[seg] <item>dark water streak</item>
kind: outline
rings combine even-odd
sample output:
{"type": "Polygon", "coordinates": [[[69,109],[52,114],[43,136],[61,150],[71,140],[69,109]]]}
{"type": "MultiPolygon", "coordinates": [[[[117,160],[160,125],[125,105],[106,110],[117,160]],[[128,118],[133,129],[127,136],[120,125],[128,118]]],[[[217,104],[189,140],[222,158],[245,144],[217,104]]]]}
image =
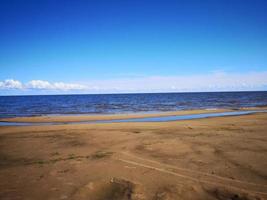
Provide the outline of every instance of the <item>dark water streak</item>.
{"type": "Polygon", "coordinates": [[[164,116],[154,117],[133,118],[125,119],[104,120],[85,121],[69,122],[14,122],[0,121],[0,126],[36,126],[51,125],[55,125],[76,124],[87,124],[108,123],[114,123],[135,122],[162,122],[175,121],[186,120],[199,119],[215,117],[235,116],[252,114],[257,113],[263,112],[267,112],[267,110],[258,110],[256,111],[236,111],[228,112],[208,113],[195,114],[181,115],[164,116]]]}

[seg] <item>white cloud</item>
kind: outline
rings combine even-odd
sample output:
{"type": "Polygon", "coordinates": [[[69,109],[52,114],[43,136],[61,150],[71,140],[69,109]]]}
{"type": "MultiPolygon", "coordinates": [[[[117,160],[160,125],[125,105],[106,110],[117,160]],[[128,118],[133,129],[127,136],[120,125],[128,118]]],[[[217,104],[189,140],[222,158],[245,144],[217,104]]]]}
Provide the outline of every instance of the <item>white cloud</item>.
{"type": "Polygon", "coordinates": [[[23,87],[22,83],[19,81],[11,79],[7,79],[1,82],[0,80],[0,89],[22,89],[23,87]]]}
{"type": "Polygon", "coordinates": [[[59,82],[51,83],[47,81],[39,80],[35,80],[29,81],[29,82],[24,84],[19,81],[11,79],[8,79],[1,82],[0,83],[0,89],[2,90],[17,89],[21,89],[28,90],[26,89],[41,90],[61,90],[65,91],[70,90],[83,90],[87,88],[86,86],[79,84],[75,84],[59,82]]]}
{"type": "Polygon", "coordinates": [[[26,84],[26,87],[32,89],[51,89],[53,88],[51,83],[47,82],[49,81],[37,80],[33,80],[26,84]]]}
{"type": "Polygon", "coordinates": [[[32,90],[43,94],[60,93],[111,93],[134,92],[169,92],[214,91],[225,91],[260,90],[267,90],[267,71],[246,73],[226,73],[221,71],[207,74],[203,74],[183,76],[155,76],[145,77],[125,78],[121,78],[105,80],[92,80],[86,83],[82,84],[58,82],[50,82],[42,80],[33,80],[23,84],[19,81],[10,79],[0,82],[0,90],[18,89],[15,91],[26,91],[30,94],[32,90]]]}
{"type": "Polygon", "coordinates": [[[105,91],[118,92],[116,91],[129,92],[176,92],[199,91],[223,91],[246,90],[260,90],[267,87],[267,71],[263,72],[259,72],[243,73],[244,74],[237,73],[233,73],[217,72],[208,74],[204,74],[181,76],[156,76],[137,78],[125,79],[101,80],[92,81],[90,82],[91,88],[93,87],[98,88],[98,91],[104,90],[105,91]]]}
{"type": "Polygon", "coordinates": [[[57,82],[53,84],[53,86],[55,89],[68,90],[83,90],[87,89],[87,86],[79,84],[72,84],[60,82],[57,82]]]}
{"type": "Polygon", "coordinates": [[[51,83],[47,81],[39,80],[32,80],[26,84],[26,88],[31,89],[35,89],[52,90],[83,90],[87,88],[86,86],[79,84],[75,84],[59,82],[51,83]]]}

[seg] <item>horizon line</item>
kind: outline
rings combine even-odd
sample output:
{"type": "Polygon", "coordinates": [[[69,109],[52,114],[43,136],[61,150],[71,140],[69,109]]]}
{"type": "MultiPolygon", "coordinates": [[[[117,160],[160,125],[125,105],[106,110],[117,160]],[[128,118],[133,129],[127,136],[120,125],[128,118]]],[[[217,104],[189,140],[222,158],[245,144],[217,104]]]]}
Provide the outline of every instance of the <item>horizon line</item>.
{"type": "Polygon", "coordinates": [[[232,91],[227,90],[223,91],[191,91],[171,92],[131,92],[111,93],[88,93],[84,94],[80,93],[76,93],[68,94],[69,93],[61,94],[17,94],[11,95],[13,94],[7,95],[1,95],[0,93],[0,97],[4,97],[23,96],[65,96],[70,95],[68,96],[81,95],[122,95],[147,94],[174,94],[181,93],[179,94],[188,93],[232,93],[251,92],[267,92],[267,90],[240,90],[232,91]]]}

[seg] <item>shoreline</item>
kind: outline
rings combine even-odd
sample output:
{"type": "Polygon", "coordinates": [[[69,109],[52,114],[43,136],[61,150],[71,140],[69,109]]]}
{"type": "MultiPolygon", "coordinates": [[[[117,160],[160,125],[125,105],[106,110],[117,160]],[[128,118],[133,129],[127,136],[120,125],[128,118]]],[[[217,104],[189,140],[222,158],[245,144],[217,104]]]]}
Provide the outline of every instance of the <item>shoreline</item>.
{"type": "Polygon", "coordinates": [[[134,119],[138,119],[156,117],[176,116],[189,115],[201,114],[214,113],[219,113],[239,111],[263,111],[267,110],[267,106],[264,106],[260,107],[245,107],[237,109],[201,109],[187,110],[183,110],[167,112],[144,113],[139,113],[117,114],[105,114],[93,115],[87,114],[83,115],[56,115],[50,116],[52,115],[46,115],[26,117],[0,118],[1,123],[2,122],[23,122],[28,123],[26,122],[35,123],[63,123],[80,122],[84,122],[108,120],[119,120],[134,119]]]}
{"type": "Polygon", "coordinates": [[[260,113],[266,113],[267,111],[267,110],[250,110],[252,111],[246,110],[248,111],[242,110],[244,111],[229,111],[225,112],[205,113],[194,114],[176,115],[162,116],[152,117],[130,118],[119,119],[103,120],[99,120],[67,122],[10,122],[0,121],[0,127],[11,126],[44,126],[65,125],[72,125],[93,124],[99,124],[120,123],[141,123],[172,122],[191,120],[198,120],[208,118],[228,117],[235,116],[250,115],[260,113]]]}

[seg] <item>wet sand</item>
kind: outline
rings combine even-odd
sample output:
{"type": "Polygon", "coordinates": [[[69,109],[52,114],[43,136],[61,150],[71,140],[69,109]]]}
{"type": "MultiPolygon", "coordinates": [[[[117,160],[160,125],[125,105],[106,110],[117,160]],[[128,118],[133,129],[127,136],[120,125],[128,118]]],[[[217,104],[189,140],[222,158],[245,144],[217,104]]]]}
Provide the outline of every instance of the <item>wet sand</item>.
{"type": "MultiPolygon", "coordinates": [[[[237,111],[238,110],[236,109],[210,109],[204,110],[198,109],[200,110],[185,110],[169,112],[153,113],[146,113],[142,114],[138,113],[134,114],[118,114],[100,115],[102,114],[94,115],[49,115],[29,117],[22,117],[6,118],[2,118],[1,121],[12,122],[32,122],[36,123],[41,122],[61,122],[75,122],[86,121],[107,120],[128,119],[138,118],[153,117],[169,116],[174,115],[188,115],[192,114],[211,113],[229,112],[233,111],[237,111]]],[[[261,107],[257,107],[243,108],[237,109],[240,111],[263,110],[267,110],[267,106],[263,106],[261,107]]]]}
{"type": "MultiPolygon", "coordinates": [[[[91,200],[134,199],[162,200],[181,199],[201,199],[205,200],[214,199],[224,200],[229,199],[267,199],[267,113],[258,113],[249,115],[178,121],[173,122],[89,124],[18,127],[0,127],[0,199],[45,199],[74,199],[80,200],[87,199],[91,200]]],[[[129,115],[109,116],[82,116],[13,118],[12,121],[45,122],[108,119],[134,117],[129,115]]],[[[211,112],[218,111],[183,111],[175,114],[211,112]]],[[[171,113],[161,113],[160,115],[168,115],[171,113]]],[[[139,117],[145,115],[135,115],[139,117]]]]}

